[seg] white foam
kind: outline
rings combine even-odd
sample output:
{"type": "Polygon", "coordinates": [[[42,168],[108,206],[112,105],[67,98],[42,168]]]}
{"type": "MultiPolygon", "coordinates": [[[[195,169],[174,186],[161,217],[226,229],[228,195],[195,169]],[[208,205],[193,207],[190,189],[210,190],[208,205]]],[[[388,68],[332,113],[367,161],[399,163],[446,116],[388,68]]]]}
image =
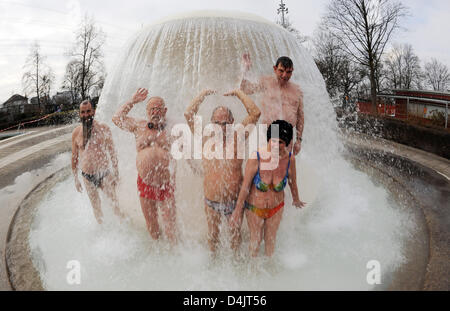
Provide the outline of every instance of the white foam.
{"type": "MultiPolygon", "coordinates": [[[[224,18],[179,18],[146,28],[130,41],[107,78],[97,110],[97,117],[111,126],[118,151],[120,172],[119,199],[121,207],[133,221],[121,226],[113,215],[106,216],[105,225],[97,226],[86,194],[77,195],[71,179],[58,185],[39,207],[30,241],[35,261],[45,263],[40,271],[47,289],[136,289],[159,290],[256,290],[373,289],[366,281],[367,261],[374,259],[380,261],[384,273],[389,273],[404,262],[404,241],[414,227],[408,213],[390,201],[386,190],[373,184],[368,176],[356,170],[342,158],[343,145],[338,138],[336,117],[328,98],[324,82],[312,58],[287,31],[271,24],[248,22],[249,17],[225,17],[221,13],[195,14],[189,16],[220,16],[224,18]],[[178,161],[176,197],[178,224],[182,238],[180,248],[167,252],[165,240],[159,243],[152,241],[146,230],[136,191],[135,143],[133,135],[120,130],[111,123],[112,114],[140,87],[148,88],[151,96],[160,95],[165,99],[170,120],[183,122],[183,113],[191,99],[205,88],[217,89],[220,94],[239,86],[241,56],[245,51],[252,55],[254,76],[271,73],[273,64],[280,55],[289,55],[294,61],[293,81],[301,85],[304,95],[305,126],[301,154],[297,168],[301,196],[309,203],[305,209],[299,210],[291,206],[292,199],[288,189],[286,193],[284,216],[278,233],[276,254],[272,263],[258,258],[234,266],[225,252],[217,264],[209,264],[206,240],[206,223],[201,177],[193,175],[185,161],[178,161]],[[72,287],[66,283],[66,262],[75,259],[82,264],[82,285],[72,287]]],[[[244,119],[246,111],[237,99],[217,95],[206,98],[198,114],[208,121],[215,106],[224,105],[232,109],[237,123],[244,119]]],[[[145,104],[140,103],[130,112],[130,116],[141,118],[145,115],[145,104]]],[[[248,233],[244,224],[244,250],[247,246],[248,233]]],[[[258,104],[261,97],[253,96],[258,104]]],[[[111,210],[106,203],[105,211],[111,210]]]]}

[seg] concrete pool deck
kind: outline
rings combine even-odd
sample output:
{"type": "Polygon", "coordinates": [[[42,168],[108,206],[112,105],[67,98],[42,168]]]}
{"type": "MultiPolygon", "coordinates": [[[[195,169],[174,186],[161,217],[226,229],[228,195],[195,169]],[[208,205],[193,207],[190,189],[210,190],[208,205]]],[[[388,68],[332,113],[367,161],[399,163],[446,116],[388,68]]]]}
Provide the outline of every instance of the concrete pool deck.
{"type": "MultiPolygon", "coordinates": [[[[71,147],[71,133],[76,125],[63,125],[65,126],[32,128],[24,130],[20,130],[21,135],[11,137],[0,141],[0,190],[10,185],[14,184],[16,177],[24,173],[44,166],[49,163],[59,154],[70,151],[71,147]]],[[[14,197],[13,202],[4,203],[0,205],[0,255],[2,259],[0,262],[0,290],[12,290],[7,277],[4,259],[5,255],[5,246],[6,238],[11,221],[16,210],[20,203],[25,197],[38,183],[43,181],[49,176],[55,172],[50,170],[33,179],[33,184],[28,185],[27,190],[14,197]]],[[[17,131],[11,131],[12,134],[17,131]]]]}
{"type": "MultiPolygon", "coordinates": [[[[436,205],[429,202],[421,202],[428,225],[433,227],[430,231],[430,243],[435,251],[430,258],[431,267],[428,271],[423,290],[448,290],[449,258],[448,247],[450,226],[447,226],[449,221],[450,183],[450,161],[423,151],[389,141],[358,134],[350,134],[345,137],[344,142],[348,148],[356,152],[365,150],[371,152],[372,156],[386,154],[404,159],[435,173],[440,178],[425,178],[424,182],[439,188],[442,197],[436,205]]],[[[13,137],[0,141],[0,189],[13,184],[16,177],[25,172],[41,167],[49,162],[58,154],[70,151],[70,135],[75,125],[52,128],[42,128],[29,130],[35,132],[13,137]]],[[[18,207],[32,189],[56,172],[58,168],[49,170],[35,181],[33,185],[29,184],[29,190],[16,196],[14,202],[9,202],[8,206],[0,205],[0,255],[2,259],[0,266],[0,290],[12,290],[6,271],[5,258],[5,252],[6,240],[11,221],[18,207]]]]}
{"type": "Polygon", "coordinates": [[[382,139],[359,134],[355,135],[350,134],[343,140],[349,151],[360,159],[370,163],[375,168],[386,167],[382,170],[390,178],[401,184],[411,196],[416,200],[422,211],[428,228],[429,257],[423,286],[423,290],[431,290],[446,291],[450,290],[450,197],[450,160],[410,147],[382,139]]]}

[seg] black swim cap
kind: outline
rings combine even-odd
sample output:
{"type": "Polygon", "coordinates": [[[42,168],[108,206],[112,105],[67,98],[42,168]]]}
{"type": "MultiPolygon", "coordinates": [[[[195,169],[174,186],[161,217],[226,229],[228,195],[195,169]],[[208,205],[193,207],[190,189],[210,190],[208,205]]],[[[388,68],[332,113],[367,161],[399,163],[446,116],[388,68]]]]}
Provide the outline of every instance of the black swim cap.
{"type": "Polygon", "coordinates": [[[267,134],[267,141],[268,141],[272,138],[278,138],[284,141],[287,147],[289,145],[292,140],[293,136],[293,126],[289,123],[287,121],[281,120],[276,120],[268,127],[267,134]],[[275,126],[278,128],[278,134],[276,128],[273,128],[273,133],[272,132],[272,127],[275,126]],[[272,134],[274,135],[273,137],[272,134]]]}

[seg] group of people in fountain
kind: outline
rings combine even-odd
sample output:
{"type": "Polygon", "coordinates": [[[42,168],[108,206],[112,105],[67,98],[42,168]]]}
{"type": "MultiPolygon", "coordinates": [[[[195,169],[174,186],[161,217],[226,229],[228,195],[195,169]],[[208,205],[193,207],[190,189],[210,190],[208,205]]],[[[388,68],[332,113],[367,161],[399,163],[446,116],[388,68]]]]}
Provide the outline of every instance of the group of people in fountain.
{"type": "MultiPolygon", "coordinates": [[[[204,200],[208,229],[208,244],[213,255],[218,251],[221,223],[225,219],[229,233],[231,250],[237,251],[241,243],[241,227],[245,213],[250,234],[249,249],[251,256],[257,256],[263,238],[265,255],[270,256],[274,253],[276,237],[284,209],[285,187],[289,184],[293,200],[292,205],[298,208],[306,206],[299,198],[297,182],[295,157],[301,150],[304,121],[303,96],[299,86],[289,81],[294,71],[293,61],[284,55],[275,62],[273,75],[261,77],[257,83],[250,82],[247,77],[251,67],[251,56],[247,53],[242,56],[243,76],[240,88],[223,95],[237,97],[245,107],[248,114],[241,124],[245,127],[250,124],[256,124],[261,117],[261,123],[268,125],[266,146],[255,151],[248,160],[242,173],[243,160],[237,156],[237,148],[234,148],[234,157],[221,159],[202,157],[202,166],[204,200]],[[260,109],[248,95],[262,93],[260,109]]],[[[137,188],[142,210],[150,236],[157,241],[160,237],[160,229],[157,212],[161,213],[166,237],[174,246],[177,242],[175,191],[175,173],[171,164],[174,160],[169,149],[173,140],[166,125],[167,108],[162,97],[152,96],[146,106],[147,120],[134,118],[127,115],[135,105],[146,100],[149,92],[144,88],[139,88],[128,102],[118,109],[111,120],[121,129],[134,134],[137,149],[136,166],[138,175],[137,188]]],[[[101,224],[103,216],[99,194],[100,188],[113,203],[113,210],[120,218],[125,217],[118,204],[116,191],[119,179],[118,161],[110,129],[107,125],[94,120],[95,109],[89,101],[82,101],[79,113],[82,124],[72,132],[72,166],[76,189],[82,193],[82,188],[78,175],[79,166],[97,223],[101,224]]],[[[206,97],[216,93],[212,90],[203,90],[188,106],[184,115],[190,129],[194,134],[194,119],[206,97]]],[[[210,122],[221,127],[226,137],[225,127],[235,122],[231,109],[220,105],[213,110],[210,122]]],[[[245,141],[250,134],[245,131],[245,141]]]]}

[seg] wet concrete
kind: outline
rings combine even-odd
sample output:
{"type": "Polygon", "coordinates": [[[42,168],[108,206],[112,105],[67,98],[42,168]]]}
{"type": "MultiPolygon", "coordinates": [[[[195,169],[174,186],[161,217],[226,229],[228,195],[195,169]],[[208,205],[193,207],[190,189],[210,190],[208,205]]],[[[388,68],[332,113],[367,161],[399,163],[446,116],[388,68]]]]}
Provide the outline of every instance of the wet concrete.
{"type": "Polygon", "coordinates": [[[374,168],[382,171],[400,184],[414,199],[422,210],[428,229],[429,256],[424,279],[423,290],[449,291],[450,287],[449,274],[450,268],[450,182],[448,178],[450,169],[450,161],[431,155],[426,158],[422,159],[414,155],[415,160],[398,155],[402,153],[412,153],[412,148],[408,147],[403,150],[394,146],[389,142],[383,142],[391,148],[382,147],[370,140],[371,147],[365,146],[357,141],[348,140],[346,143],[352,157],[356,157],[363,162],[371,164],[374,168]]]}
{"type": "MultiPolygon", "coordinates": [[[[449,238],[450,218],[449,202],[450,196],[450,161],[419,150],[390,142],[358,136],[350,135],[344,140],[347,147],[346,156],[357,168],[372,176],[373,180],[380,183],[391,191],[392,198],[403,208],[414,208],[414,216],[419,229],[406,243],[408,261],[385,282],[390,285],[382,290],[449,290],[448,274],[450,270],[449,238]]],[[[24,199],[15,206],[8,207],[9,217],[3,219],[12,219],[12,214],[16,213],[17,217],[11,223],[9,234],[3,233],[0,237],[0,250],[3,251],[5,246],[4,242],[8,241],[6,255],[1,254],[8,264],[10,276],[14,288],[21,290],[39,290],[43,288],[39,276],[32,264],[28,246],[27,233],[31,226],[34,210],[42,195],[71,171],[67,168],[56,174],[52,174],[24,199]]],[[[5,275],[0,274],[0,285],[2,290],[13,289],[5,286],[5,275]]],[[[39,151],[36,156],[45,156],[45,151],[39,151]]],[[[1,207],[0,214],[5,210],[1,207]]]]}
{"type": "MultiPolygon", "coordinates": [[[[0,163],[3,163],[0,169],[0,189],[4,189],[8,186],[14,184],[15,179],[22,174],[43,167],[48,164],[56,157],[62,153],[70,151],[71,145],[70,138],[55,142],[54,144],[47,144],[39,147],[39,144],[50,141],[71,133],[75,125],[68,126],[45,127],[22,130],[23,135],[15,136],[0,141],[0,163]],[[7,160],[12,158],[21,158],[12,162],[7,160]],[[23,151],[28,151],[25,157],[23,151]]],[[[39,183],[55,172],[57,168],[43,171],[33,178],[33,184],[24,185],[23,193],[18,193],[13,196],[11,200],[6,201],[1,197],[0,212],[0,290],[4,291],[12,289],[9,283],[6,272],[5,255],[5,247],[8,230],[14,214],[20,204],[31,190],[39,183]]],[[[11,131],[11,135],[18,131],[11,131]]]]}
{"type": "Polygon", "coordinates": [[[16,177],[24,173],[43,166],[48,163],[56,156],[61,153],[69,151],[71,147],[70,136],[67,140],[75,126],[64,126],[60,127],[48,127],[29,130],[30,134],[23,135],[14,137],[12,140],[4,140],[0,142],[0,189],[13,183],[16,177]],[[5,158],[15,155],[19,155],[26,150],[30,150],[30,154],[18,160],[11,163],[4,163],[8,165],[1,165],[5,158]],[[54,144],[48,144],[41,149],[38,145],[43,142],[47,142],[55,139],[54,144]]]}

